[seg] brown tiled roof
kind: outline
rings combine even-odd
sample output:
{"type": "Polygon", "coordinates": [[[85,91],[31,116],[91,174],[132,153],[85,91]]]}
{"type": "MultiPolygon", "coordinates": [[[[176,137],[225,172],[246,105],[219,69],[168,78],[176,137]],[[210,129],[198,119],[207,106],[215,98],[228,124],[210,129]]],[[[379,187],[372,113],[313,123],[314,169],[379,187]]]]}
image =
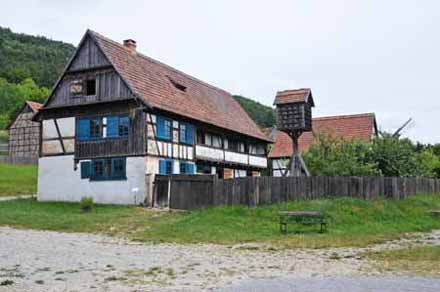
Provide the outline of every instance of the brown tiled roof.
{"type": "Polygon", "coordinates": [[[308,100],[311,96],[311,89],[307,88],[301,88],[303,89],[287,90],[278,92],[275,99],[274,104],[280,104],[298,102],[308,102],[308,100]]]}
{"type": "Polygon", "coordinates": [[[240,105],[228,92],[205,83],[199,80],[160,62],[136,52],[132,52],[124,46],[92,31],[88,31],[106,56],[137,97],[151,107],[180,115],[266,141],[271,141],[261,131],[240,105]],[[173,83],[183,86],[186,90],[179,90],[173,83]]]}
{"type": "MultiPolygon", "coordinates": [[[[313,119],[313,132],[306,132],[301,135],[299,141],[299,147],[300,151],[306,151],[315,141],[314,134],[330,135],[336,138],[343,138],[349,140],[355,139],[365,141],[371,141],[372,137],[377,134],[376,131],[376,124],[375,115],[371,113],[366,114],[335,116],[317,118],[313,119]]],[[[276,131],[275,141],[268,158],[290,157],[292,154],[292,139],[285,133],[280,131],[276,131]]]]}
{"type": "Polygon", "coordinates": [[[44,105],[36,102],[30,101],[26,101],[27,105],[35,112],[36,112],[42,108],[43,106],[44,105]]]}

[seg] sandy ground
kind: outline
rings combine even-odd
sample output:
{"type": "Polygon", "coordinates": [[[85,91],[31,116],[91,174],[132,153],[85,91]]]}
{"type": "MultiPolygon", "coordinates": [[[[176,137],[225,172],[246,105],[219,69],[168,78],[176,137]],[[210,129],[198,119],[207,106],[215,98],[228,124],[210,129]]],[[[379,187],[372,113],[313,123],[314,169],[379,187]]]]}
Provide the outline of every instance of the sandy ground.
{"type": "Polygon", "coordinates": [[[136,243],[125,240],[90,234],[64,233],[42,231],[22,230],[0,227],[0,282],[7,280],[13,281],[12,285],[0,286],[0,291],[199,291],[222,289],[257,279],[292,278],[306,279],[335,277],[346,278],[365,276],[371,277],[384,276],[381,272],[374,269],[372,264],[358,254],[368,250],[378,250],[402,247],[417,244],[440,244],[440,231],[412,237],[412,239],[395,241],[367,248],[338,248],[315,250],[304,249],[284,250],[275,250],[271,247],[255,244],[229,245],[198,244],[194,245],[158,244],[157,245],[136,243]]]}

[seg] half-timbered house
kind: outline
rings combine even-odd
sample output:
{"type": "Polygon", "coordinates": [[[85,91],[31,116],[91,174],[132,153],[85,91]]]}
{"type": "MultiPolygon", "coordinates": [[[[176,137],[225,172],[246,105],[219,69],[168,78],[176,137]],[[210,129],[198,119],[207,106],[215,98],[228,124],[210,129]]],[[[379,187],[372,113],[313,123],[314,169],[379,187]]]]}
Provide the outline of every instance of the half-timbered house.
{"type": "Polygon", "coordinates": [[[257,175],[267,166],[266,149],[270,139],[265,136],[247,114],[228,92],[210,85],[138,52],[134,40],[129,39],[120,44],[88,29],[50,95],[35,119],[42,122],[41,152],[39,162],[38,195],[39,200],[77,201],[86,196],[94,198],[97,203],[152,204],[153,181],[155,174],[213,174],[223,178],[228,178],[257,175]]]}
{"type": "MultiPolygon", "coordinates": [[[[300,152],[307,151],[310,146],[314,144],[316,135],[330,136],[336,139],[355,140],[369,142],[377,135],[377,125],[374,113],[361,114],[323,117],[315,118],[312,121],[312,132],[305,132],[300,137],[298,143],[300,152]]],[[[292,139],[284,132],[272,129],[269,135],[275,141],[268,156],[272,165],[272,172],[273,176],[279,176],[288,175],[288,165],[293,152],[292,139]]]]}

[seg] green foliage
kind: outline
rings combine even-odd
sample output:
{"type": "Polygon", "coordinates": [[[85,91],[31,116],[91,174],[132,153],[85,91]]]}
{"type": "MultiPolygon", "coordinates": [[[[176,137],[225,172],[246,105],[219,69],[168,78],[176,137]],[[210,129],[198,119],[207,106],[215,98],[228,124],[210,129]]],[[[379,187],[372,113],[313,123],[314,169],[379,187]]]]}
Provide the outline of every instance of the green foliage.
{"type": "Polygon", "coordinates": [[[0,196],[10,196],[23,194],[26,195],[35,194],[37,189],[37,167],[28,165],[12,165],[8,164],[0,163],[0,196]]]}
{"type": "Polygon", "coordinates": [[[421,176],[428,177],[435,177],[440,178],[440,156],[434,154],[434,151],[431,149],[426,149],[419,153],[416,153],[416,160],[421,173],[421,176]]]}
{"type": "Polygon", "coordinates": [[[312,175],[331,176],[375,176],[398,177],[440,177],[440,157],[435,154],[433,146],[414,145],[409,139],[405,139],[395,138],[387,134],[381,136],[374,139],[372,143],[367,143],[353,140],[335,139],[330,136],[319,136],[315,137],[317,142],[311,146],[309,150],[303,154],[304,159],[312,175]]]}
{"type": "Polygon", "coordinates": [[[388,134],[384,134],[380,137],[374,139],[372,147],[372,158],[377,164],[383,175],[389,177],[400,177],[423,176],[423,173],[417,160],[415,145],[408,139],[403,139],[395,138],[388,134]]]}
{"type": "Polygon", "coordinates": [[[11,120],[24,104],[25,101],[28,100],[39,102],[43,102],[47,98],[50,93],[49,89],[45,87],[40,87],[31,79],[26,79],[17,84],[11,83],[4,79],[0,77],[0,129],[4,129],[8,125],[11,120]]]}
{"type": "Polygon", "coordinates": [[[312,175],[329,176],[377,176],[381,174],[375,163],[370,160],[371,152],[370,144],[358,141],[348,141],[341,139],[335,139],[329,136],[316,135],[316,142],[303,156],[307,166],[312,175]]]}
{"type": "Polygon", "coordinates": [[[87,216],[83,216],[78,203],[61,203],[37,202],[31,199],[0,202],[0,225],[6,225],[15,227],[72,232],[102,232],[147,242],[208,243],[218,243],[231,244],[243,242],[265,242],[286,247],[362,246],[397,238],[409,232],[427,231],[440,228],[440,221],[426,211],[440,207],[440,196],[419,196],[397,201],[383,199],[371,201],[349,198],[338,198],[308,201],[299,201],[251,208],[240,206],[211,208],[187,213],[159,213],[138,207],[96,205],[93,212],[87,216]],[[328,231],[323,234],[316,232],[316,226],[288,225],[288,235],[280,235],[277,210],[323,210],[328,218],[328,231]]]}
{"type": "Polygon", "coordinates": [[[91,211],[93,209],[94,205],[94,199],[91,197],[82,197],[80,201],[80,205],[82,210],[85,211],[91,211]]]}
{"type": "Polygon", "coordinates": [[[13,33],[10,29],[0,27],[0,76],[12,83],[19,83],[26,79],[31,78],[40,86],[51,87],[61,73],[69,58],[73,53],[75,49],[74,45],[48,39],[44,37],[13,33]]]}
{"type": "Polygon", "coordinates": [[[238,101],[243,108],[257,125],[263,128],[268,127],[273,127],[276,123],[276,118],[275,111],[272,107],[266,106],[251,99],[238,95],[232,96],[238,101]]]}

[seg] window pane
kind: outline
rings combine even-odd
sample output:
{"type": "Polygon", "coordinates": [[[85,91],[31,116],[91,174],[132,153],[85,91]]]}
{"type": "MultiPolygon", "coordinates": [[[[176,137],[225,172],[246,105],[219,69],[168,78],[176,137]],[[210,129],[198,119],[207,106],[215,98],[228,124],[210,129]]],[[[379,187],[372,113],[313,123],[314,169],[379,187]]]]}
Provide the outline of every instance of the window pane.
{"type": "Polygon", "coordinates": [[[81,80],[75,80],[70,83],[70,94],[73,96],[77,96],[82,94],[83,92],[83,81],[81,80]]]}
{"type": "Polygon", "coordinates": [[[179,136],[180,134],[179,140],[180,142],[185,143],[187,142],[187,129],[185,124],[180,124],[180,132],[179,136]]]}
{"type": "Polygon", "coordinates": [[[173,161],[169,160],[167,161],[166,162],[166,173],[168,174],[172,174],[173,172],[173,161]]]}
{"type": "Polygon", "coordinates": [[[221,139],[219,136],[212,136],[212,146],[220,148],[222,146],[221,139]]]}
{"type": "Polygon", "coordinates": [[[125,171],[125,159],[113,159],[113,177],[116,178],[121,178],[126,176],[125,171]]]}
{"type": "Polygon", "coordinates": [[[129,125],[130,127],[129,117],[125,116],[119,118],[119,126],[118,130],[120,138],[121,137],[127,137],[129,133],[129,125]]]}
{"type": "Polygon", "coordinates": [[[90,137],[93,138],[101,138],[102,136],[102,120],[99,118],[95,118],[97,119],[90,119],[90,127],[89,125],[90,131],[90,137]]]}
{"type": "Polygon", "coordinates": [[[187,169],[187,163],[184,162],[180,162],[180,174],[185,174],[187,169]]]}
{"type": "Polygon", "coordinates": [[[99,178],[103,177],[104,173],[104,170],[103,161],[99,160],[95,161],[94,160],[93,165],[94,169],[92,170],[94,171],[93,174],[94,177],[99,178]]]}
{"type": "Polygon", "coordinates": [[[96,95],[96,80],[94,79],[90,79],[86,81],[86,94],[87,96],[96,95]]]}
{"type": "Polygon", "coordinates": [[[111,176],[111,170],[112,168],[111,161],[112,160],[108,159],[106,161],[105,159],[104,166],[104,177],[106,178],[110,178],[111,176]]]}

